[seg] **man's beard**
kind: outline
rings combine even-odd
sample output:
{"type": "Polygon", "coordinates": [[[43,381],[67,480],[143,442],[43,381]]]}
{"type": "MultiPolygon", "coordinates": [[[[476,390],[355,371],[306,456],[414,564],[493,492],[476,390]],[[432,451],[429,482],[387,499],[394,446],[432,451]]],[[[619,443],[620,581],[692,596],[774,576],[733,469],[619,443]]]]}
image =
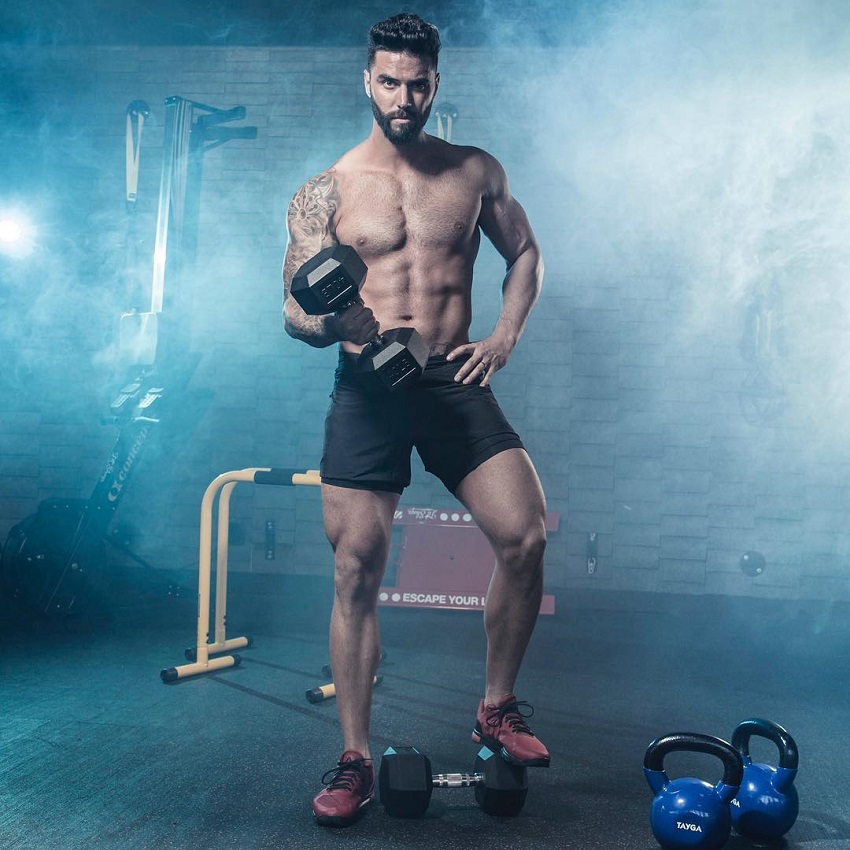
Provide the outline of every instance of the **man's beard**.
{"type": "Polygon", "coordinates": [[[428,105],[424,112],[419,115],[395,112],[386,114],[381,111],[373,99],[371,102],[374,118],[388,140],[397,145],[403,145],[411,142],[417,138],[420,132],[425,126],[430,115],[432,104],[428,105]],[[394,128],[391,123],[394,118],[403,116],[409,119],[406,123],[394,128]]]}

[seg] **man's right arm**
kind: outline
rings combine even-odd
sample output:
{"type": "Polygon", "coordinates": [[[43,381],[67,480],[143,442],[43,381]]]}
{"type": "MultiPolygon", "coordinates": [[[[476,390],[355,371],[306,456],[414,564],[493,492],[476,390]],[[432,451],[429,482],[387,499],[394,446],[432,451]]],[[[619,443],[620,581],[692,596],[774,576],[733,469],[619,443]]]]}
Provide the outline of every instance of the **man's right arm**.
{"type": "Polygon", "coordinates": [[[283,265],[283,322],[285,331],[291,336],[315,347],[326,347],[341,340],[334,314],[317,316],[307,315],[290,295],[292,280],[301,265],[324,248],[338,243],[334,229],[334,217],[339,203],[338,188],[333,173],[329,171],[312,178],[296,192],[290,204],[287,217],[288,242],[283,265]]]}

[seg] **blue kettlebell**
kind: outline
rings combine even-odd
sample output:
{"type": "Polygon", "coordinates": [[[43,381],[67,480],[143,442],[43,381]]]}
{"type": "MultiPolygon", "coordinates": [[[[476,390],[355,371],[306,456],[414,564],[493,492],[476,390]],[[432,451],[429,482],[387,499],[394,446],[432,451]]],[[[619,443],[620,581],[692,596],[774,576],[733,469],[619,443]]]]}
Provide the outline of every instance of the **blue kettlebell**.
{"type": "Polygon", "coordinates": [[[680,848],[698,848],[702,850],[716,850],[728,839],[731,829],[730,803],[738,791],[743,775],[743,762],[740,753],[727,742],[715,737],[696,733],[677,733],[657,738],[649,744],[644,759],[644,772],[651,789],[656,795],[651,805],[650,820],[653,833],[661,847],[676,850],[680,848]],[[686,777],[670,780],[663,768],[664,758],[672,751],[685,751],[706,753],[720,758],[724,767],[723,778],[714,786],[700,779],[686,777]]]}
{"type": "Polygon", "coordinates": [[[798,751],[795,741],[785,729],[772,721],[752,717],[741,722],[734,731],[731,742],[743,759],[744,773],[739,792],[730,804],[733,829],[743,837],[757,841],[767,841],[781,838],[793,825],[798,815],[799,803],[797,791],[793,784],[797,773],[798,763],[798,751]],[[779,765],[775,768],[763,763],[753,763],[748,749],[751,736],[763,737],[775,743],[779,750],[779,765]]]}

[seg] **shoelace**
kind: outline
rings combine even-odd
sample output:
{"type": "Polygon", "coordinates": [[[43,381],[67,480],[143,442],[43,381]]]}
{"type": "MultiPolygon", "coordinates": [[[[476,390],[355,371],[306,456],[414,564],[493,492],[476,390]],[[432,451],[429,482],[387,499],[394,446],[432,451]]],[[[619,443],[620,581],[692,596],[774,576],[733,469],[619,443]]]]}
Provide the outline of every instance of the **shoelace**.
{"type": "Polygon", "coordinates": [[[344,762],[339,762],[337,766],[327,771],[323,776],[321,781],[323,785],[327,786],[328,790],[340,790],[353,791],[357,782],[361,779],[361,774],[364,770],[366,760],[362,758],[344,762]]]}
{"type": "Polygon", "coordinates": [[[499,708],[498,712],[489,716],[486,721],[488,726],[496,727],[500,726],[505,719],[513,732],[520,734],[534,735],[527,723],[525,722],[525,718],[529,718],[533,716],[534,710],[530,704],[524,701],[516,701],[507,704],[499,708]],[[521,706],[527,707],[530,710],[526,713],[521,712],[521,706]]]}

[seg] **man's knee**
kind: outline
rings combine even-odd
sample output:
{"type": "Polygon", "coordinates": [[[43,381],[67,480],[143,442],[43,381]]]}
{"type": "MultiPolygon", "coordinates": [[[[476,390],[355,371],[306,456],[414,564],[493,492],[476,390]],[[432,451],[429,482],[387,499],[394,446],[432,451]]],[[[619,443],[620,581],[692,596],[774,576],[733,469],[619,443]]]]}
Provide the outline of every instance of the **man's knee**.
{"type": "Polygon", "coordinates": [[[547,542],[546,532],[544,523],[542,519],[538,522],[529,523],[520,528],[504,543],[501,553],[501,559],[507,568],[525,572],[542,570],[542,566],[547,542]]]}
{"type": "Polygon", "coordinates": [[[334,580],[336,597],[341,601],[359,605],[372,605],[376,600],[384,570],[384,564],[380,553],[374,552],[367,555],[346,551],[338,548],[335,554],[335,569],[334,580]]]}
{"type": "Polygon", "coordinates": [[[523,538],[521,545],[521,556],[524,562],[531,568],[542,568],[543,561],[547,542],[547,537],[545,527],[542,519],[539,525],[536,524],[527,530],[523,538]]]}

